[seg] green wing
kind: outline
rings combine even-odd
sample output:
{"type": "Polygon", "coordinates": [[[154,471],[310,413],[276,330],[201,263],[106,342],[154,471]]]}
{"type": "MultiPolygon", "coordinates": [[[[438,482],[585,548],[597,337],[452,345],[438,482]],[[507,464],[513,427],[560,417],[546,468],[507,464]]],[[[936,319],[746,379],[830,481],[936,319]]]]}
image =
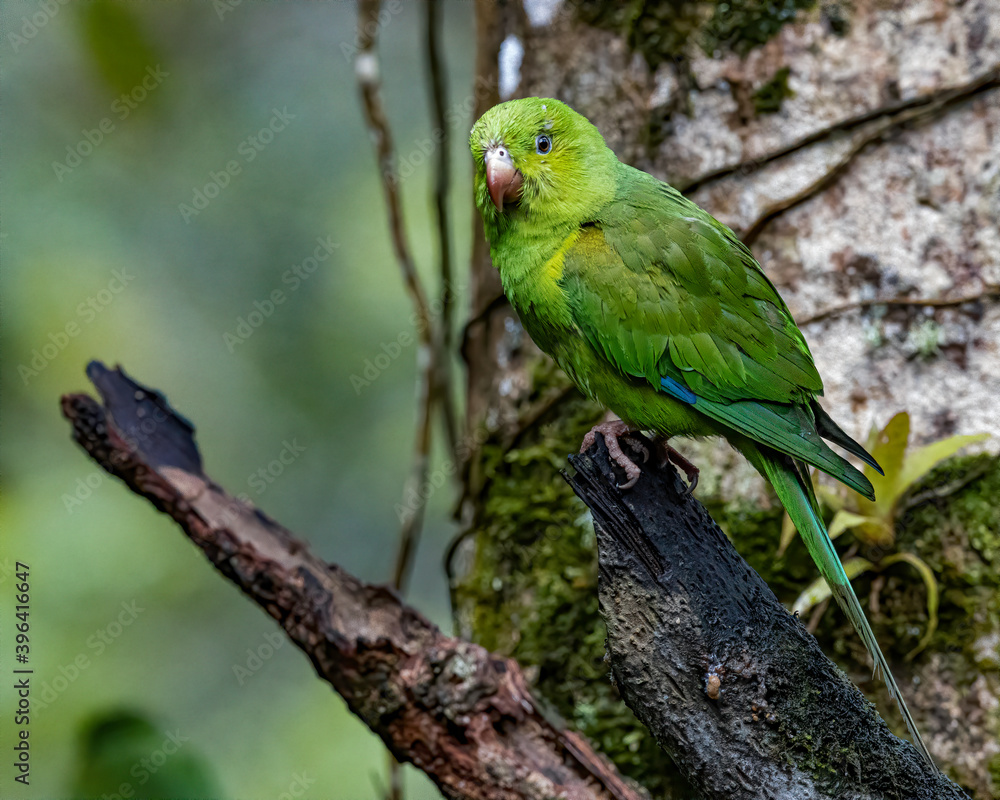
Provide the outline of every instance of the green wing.
{"type": "Polygon", "coordinates": [[[564,253],[562,281],[574,321],[590,345],[622,373],[647,379],[653,386],[691,404],[707,416],[755,440],[826,471],[867,496],[873,495],[869,480],[825,444],[822,435],[870,458],[824,414],[814,399],[824,388],[807,346],[783,301],[747,248],[727,228],[668,186],[626,166],[623,191],[564,253]]]}

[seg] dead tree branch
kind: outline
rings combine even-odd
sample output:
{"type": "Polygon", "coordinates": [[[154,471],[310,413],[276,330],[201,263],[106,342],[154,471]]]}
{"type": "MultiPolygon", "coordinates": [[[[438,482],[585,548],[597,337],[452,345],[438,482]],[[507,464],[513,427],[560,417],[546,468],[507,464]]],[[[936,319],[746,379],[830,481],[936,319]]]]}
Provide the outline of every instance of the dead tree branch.
{"type": "Polygon", "coordinates": [[[607,625],[611,672],[625,701],[705,800],[883,800],[943,800],[967,797],[957,786],[929,769],[915,748],[892,734],[873,707],[825,655],[797,618],[784,609],[761,578],[750,568],[673,471],[647,468],[636,487],[623,494],[601,438],[587,454],[570,458],[577,471],[569,482],[593,512],[598,543],[600,603],[607,625]]]}
{"type": "Polygon", "coordinates": [[[137,383],[122,372],[93,361],[86,372],[102,397],[100,403],[85,393],[62,397],[62,412],[72,425],[74,438],[97,463],[174,520],[216,568],[273,617],[360,719],[379,735],[398,760],[412,763],[429,775],[446,797],[480,800],[539,800],[555,797],[584,800],[649,800],[644,793],[628,784],[583,738],[562,728],[541,712],[517,663],[466,641],[447,636],[387,587],[366,584],[334,564],[324,563],[299,539],[251,505],[238,501],[205,475],[191,424],[172,410],[163,395],[137,383]]]}

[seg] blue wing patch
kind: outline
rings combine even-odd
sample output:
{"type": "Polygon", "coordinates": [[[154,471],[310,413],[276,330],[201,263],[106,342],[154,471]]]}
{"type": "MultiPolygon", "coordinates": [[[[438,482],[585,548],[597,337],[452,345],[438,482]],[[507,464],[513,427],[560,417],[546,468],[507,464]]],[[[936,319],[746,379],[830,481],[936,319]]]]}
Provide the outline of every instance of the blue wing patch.
{"type": "Polygon", "coordinates": [[[694,405],[698,399],[697,396],[681,383],[669,377],[661,377],[660,382],[662,388],[670,395],[676,399],[689,404],[694,405]]]}

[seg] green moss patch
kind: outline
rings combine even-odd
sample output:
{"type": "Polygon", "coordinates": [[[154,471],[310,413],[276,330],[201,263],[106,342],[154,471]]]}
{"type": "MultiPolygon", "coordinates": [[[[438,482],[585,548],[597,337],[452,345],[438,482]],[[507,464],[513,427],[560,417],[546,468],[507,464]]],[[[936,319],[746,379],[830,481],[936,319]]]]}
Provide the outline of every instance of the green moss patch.
{"type": "Polygon", "coordinates": [[[787,98],[794,96],[794,92],[788,87],[788,78],[790,74],[790,67],[783,67],[775,73],[773,77],[754,92],[753,97],[754,110],[758,114],[767,114],[779,112],[783,101],[787,98]]]}
{"type": "MultiPolygon", "coordinates": [[[[743,56],[773,38],[784,25],[795,20],[799,12],[814,7],[817,0],[735,0],[708,2],[693,0],[667,0],[661,3],[642,0],[614,3],[603,0],[581,0],[577,5],[578,14],[587,24],[621,32],[633,50],[642,53],[651,67],[655,68],[662,62],[682,58],[689,40],[693,40],[709,57],[717,53],[734,52],[743,56]]],[[[840,28],[847,26],[845,18],[838,5],[835,17],[840,28]]]]}

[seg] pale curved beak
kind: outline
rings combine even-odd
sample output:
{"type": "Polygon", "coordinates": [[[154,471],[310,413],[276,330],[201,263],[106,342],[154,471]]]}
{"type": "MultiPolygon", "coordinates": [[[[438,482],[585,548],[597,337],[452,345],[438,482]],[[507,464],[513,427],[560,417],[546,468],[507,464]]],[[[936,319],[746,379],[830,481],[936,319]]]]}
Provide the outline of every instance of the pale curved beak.
{"type": "Polygon", "coordinates": [[[523,176],[515,167],[512,159],[506,147],[501,144],[492,147],[487,150],[484,157],[486,173],[487,186],[492,200],[498,211],[503,212],[504,201],[516,201],[519,197],[523,181],[523,176]]]}

